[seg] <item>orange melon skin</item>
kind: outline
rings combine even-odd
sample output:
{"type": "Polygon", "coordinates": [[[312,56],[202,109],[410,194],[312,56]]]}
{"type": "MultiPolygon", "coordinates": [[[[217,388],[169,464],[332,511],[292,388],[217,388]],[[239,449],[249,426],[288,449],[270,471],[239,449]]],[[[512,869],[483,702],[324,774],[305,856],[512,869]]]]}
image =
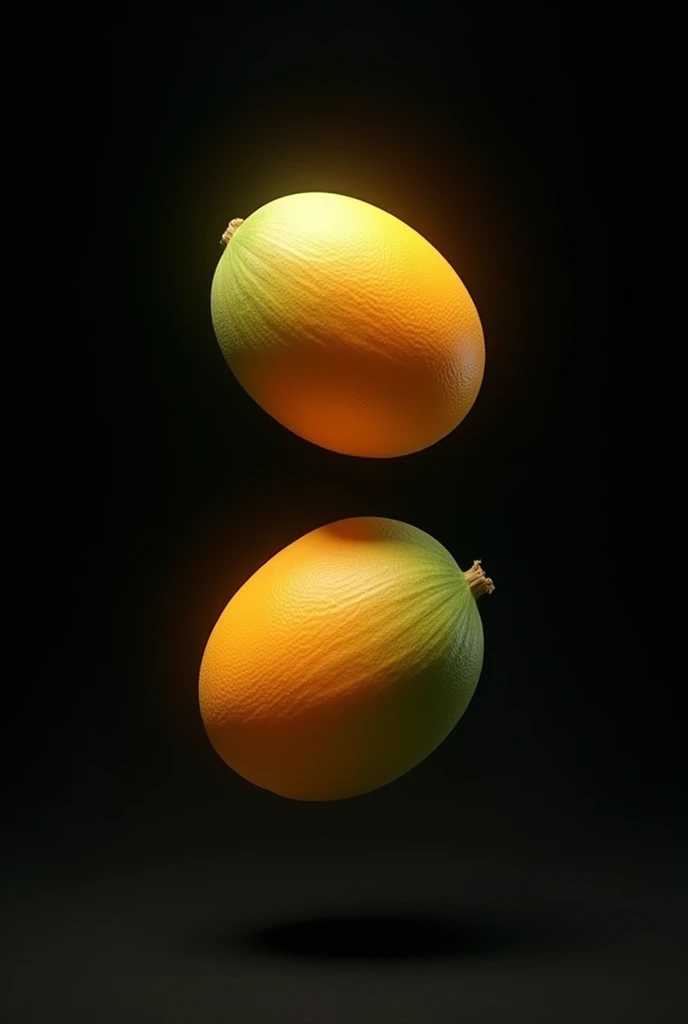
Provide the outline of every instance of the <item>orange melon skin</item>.
{"type": "Polygon", "coordinates": [[[442,255],[421,235],[389,213],[354,198],[328,193],[302,193],[275,200],[250,215],[234,232],[218,264],[211,289],[211,310],[215,333],[227,363],[242,386],[266,412],[298,436],[329,450],[361,457],[397,457],[425,449],[453,431],[473,406],[482,384],[485,365],[484,337],[478,312],[463,282],[442,255]]]}
{"type": "Polygon", "coordinates": [[[466,579],[449,552],[427,534],[405,523],[363,516],[319,528],[293,542],[264,564],[231,599],[211,633],[202,659],[199,681],[200,712],[208,737],[222,760],[247,781],[281,796],[304,801],[336,800],[361,795],[394,781],[424,759],[447,737],[466,710],[477,684],[483,662],[483,632],[479,613],[466,579]]]}

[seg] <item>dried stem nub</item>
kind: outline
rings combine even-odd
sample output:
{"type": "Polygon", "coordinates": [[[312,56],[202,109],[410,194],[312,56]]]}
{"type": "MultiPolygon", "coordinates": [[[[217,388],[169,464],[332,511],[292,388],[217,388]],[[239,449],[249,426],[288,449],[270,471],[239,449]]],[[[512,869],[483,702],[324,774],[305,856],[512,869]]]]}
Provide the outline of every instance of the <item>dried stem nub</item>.
{"type": "Polygon", "coordinates": [[[221,245],[226,246],[232,238],[238,227],[240,227],[245,221],[241,218],[235,218],[230,221],[221,238],[220,243],[221,245]]]}
{"type": "Polygon", "coordinates": [[[464,576],[468,583],[472,594],[476,600],[484,594],[490,594],[494,591],[495,587],[492,580],[487,577],[481,566],[480,560],[475,560],[472,567],[464,572],[464,576]]]}

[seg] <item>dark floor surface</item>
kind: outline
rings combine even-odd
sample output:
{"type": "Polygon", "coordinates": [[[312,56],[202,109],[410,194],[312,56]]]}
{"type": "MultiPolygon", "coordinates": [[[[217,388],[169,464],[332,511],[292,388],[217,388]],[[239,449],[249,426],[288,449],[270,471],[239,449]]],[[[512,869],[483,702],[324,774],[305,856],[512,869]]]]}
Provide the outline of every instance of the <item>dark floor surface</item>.
{"type": "Polygon", "coordinates": [[[8,1024],[48,1024],[52,1022],[212,1024],[384,1024],[445,1024],[678,1024],[688,1019],[688,892],[683,852],[675,848],[624,856],[622,849],[521,856],[462,852],[456,844],[401,845],[352,842],[349,848],[325,842],[274,850],[245,847],[214,855],[146,851],[139,857],[121,858],[93,850],[72,865],[18,857],[6,866],[4,981],[0,1016],[8,1024]]]}

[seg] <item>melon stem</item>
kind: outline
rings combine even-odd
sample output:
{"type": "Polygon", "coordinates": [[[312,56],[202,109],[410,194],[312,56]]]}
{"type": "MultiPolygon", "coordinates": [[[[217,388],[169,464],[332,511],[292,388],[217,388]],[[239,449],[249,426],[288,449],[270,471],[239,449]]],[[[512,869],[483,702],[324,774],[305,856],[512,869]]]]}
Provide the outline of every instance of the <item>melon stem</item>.
{"type": "Polygon", "coordinates": [[[238,227],[242,225],[245,221],[241,218],[235,218],[230,221],[221,238],[220,243],[221,245],[226,246],[233,236],[238,227]]]}
{"type": "Polygon", "coordinates": [[[492,580],[487,577],[481,566],[480,560],[476,560],[470,569],[466,570],[463,574],[469,585],[470,590],[473,596],[476,600],[484,594],[490,594],[494,591],[495,587],[492,580]]]}

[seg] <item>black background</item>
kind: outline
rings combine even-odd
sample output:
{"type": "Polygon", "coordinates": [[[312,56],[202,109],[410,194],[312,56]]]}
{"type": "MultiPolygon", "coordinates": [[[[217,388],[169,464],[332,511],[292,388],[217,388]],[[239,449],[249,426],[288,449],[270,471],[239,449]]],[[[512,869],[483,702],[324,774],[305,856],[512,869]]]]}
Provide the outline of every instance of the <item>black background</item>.
{"type": "Polygon", "coordinates": [[[148,16],[125,4],[101,12],[37,6],[10,20],[6,39],[16,57],[7,136],[19,173],[6,199],[15,225],[8,290],[9,472],[15,527],[9,538],[12,614],[5,702],[9,758],[5,853],[12,936],[5,1018],[14,1021],[363,1021],[679,1021],[688,1008],[679,970],[685,903],[685,688],[670,648],[678,632],[670,381],[674,322],[672,22],[658,10],[479,5],[467,10],[227,6],[148,16]],[[479,556],[498,588],[480,604],[486,636],[485,670],[469,711],[451,738],[409,776],[370,796],[332,805],[295,804],[254,789],[226,769],[208,745],[197,711],[197,671],[208,633],[230,596],[259,565],[294,538],[333,519],[368,514],[404,519],[439,538],[464,567],[479,556]],[[243,393],[225,366],[209,322],[209,289],[225,224],[283,194],[312,189],[348,193],[387,209],[425,235],[456,268],[476,302],[486,334],[487,373],[475,407],[456,432],[425,452],[395,460],[361,460],[319,450],[275,424],[243,393]]]}

